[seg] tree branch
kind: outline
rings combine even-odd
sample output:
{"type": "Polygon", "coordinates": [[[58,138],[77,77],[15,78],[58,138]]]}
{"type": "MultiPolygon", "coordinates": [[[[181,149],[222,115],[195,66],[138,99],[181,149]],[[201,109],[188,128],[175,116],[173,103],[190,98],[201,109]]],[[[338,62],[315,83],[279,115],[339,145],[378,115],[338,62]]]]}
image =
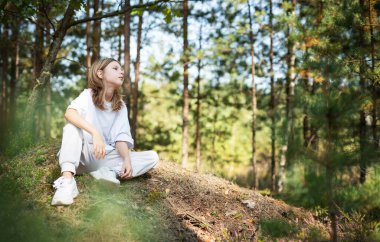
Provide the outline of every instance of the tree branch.
{"type": "Polygon", "coordinates": [[[169,0],[158,0],[149,3],[134,5],[135,6],[125,7],[120,10],[112,12],[97,16],[85,18],[79,20],[73,21],[74,22],[70,23],[69,28],[76,25],[84,23],[90,21],[99,20],[104,18],[113,17],[121,14],[125,14],[126,12],[130,12],[134,9],[150,7],[158,4],[172,2],[169,0]]]}
{"type": "Polygon", "coordinates": [[[47,11],[47,7],[44,0],[43,2],[42,0],[43,8],[43,12],[45,16],[52,28],[54,32],[56,31],[55,27],[53,23],[49,17],[47,11]]]}

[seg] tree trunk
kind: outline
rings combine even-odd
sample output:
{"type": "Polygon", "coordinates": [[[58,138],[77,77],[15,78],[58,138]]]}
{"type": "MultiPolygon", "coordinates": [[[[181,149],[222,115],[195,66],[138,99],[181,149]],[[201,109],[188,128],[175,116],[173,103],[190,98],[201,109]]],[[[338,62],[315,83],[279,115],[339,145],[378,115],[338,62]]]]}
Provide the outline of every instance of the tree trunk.
{"type": "Polygon", "coordinates": [[[253,27],[250,2],[247,0],[248,7],[249,23],[250,27],[249,32],[250,47],[251,63],[252,92],[252,101],[251,99],[252,105],[252,164],[254,180],[253,185],[254,189],[258,189],[258,180],[256,164],[256,125],[257,127],[256,120],[256,113],[257,105],[256,94],[255,73],[254,49],[254,42],[253,27]]]}
{"type": "MultiPolygon", "coordinates": [[[[91,63],[92,63],[100,58],[100,45],[101,27],[101,21],[99,20],[95,20],[93,23],[93,41],[91,63]]],[[[95,17],[99,15],[99,0],[94,0],[94,5],[93,7],[94,11],[94,15],[95,17]]]]}
{"type": "Polygon", "coordinates": [[[271,186],[272,192],[276,192],[276,163],[275,159],[276,153],[276,141],[275,143],[276,137],[276,130],[275,107],[275,85],[274,80],[273,57],[273,7],[272,0],[269,0],[270,10],[269,22],[270,34],[270,51],[269,55],[270,59],[270,106],[271,128],[271,186]]]}
{"type": "MultiPolygon", "coordinates": [[[[375,59],[376,61],[375,52],[375,42],[374,29],[373,27],[376,23],[376,10],[374,10],[375,5],[376,1],[372,0],[369,0],[368,3],[369,18],[370,32],[371,57],[371,73],[376,73],[375,72],[375,64],[376,66],[375,59]]],[[[374,76],[374,74],[371,76],[372,82],[371,80],[372,88],[371,90],[373,106],[372,115],[372,138],[375,150],[378,150],[379,144],[378,146],[377,131],[377,101],[378,81],[374,76]]]]}
{"type": "Polygon", "coordinates": [[[119,63],[122,63],[121,59],[122,57],[122,43],[123,27],[123,17],[122,15],[118,17],[119,21],[119,24],[117,33],[118,49],[117,47],[118,56],[117,61],[118,59],[119,63]]]}
{"type": "MultiPolygon", "coordinates": [[[[3,44],[4,43],[3,36],[3,27],[4,27],[2,23],[0,23],[0,40],[3,44]]],[[[2,78],[1,80],[1,88],[0,92],[1,90],[0,97],[0,111],[2,111],[2,106],[3,100],[2,95],[2,78]]],[[[2,69],[3,65],[3,58],[0,58],[0,75],[1,79],[3,76],[3,72],[4,73],[2,69]]],[[[0,50],[2,54],[4,50],[4,49],[3,45],[0,45],[0,50]]],[[[1,125],[1,121],[0,120],[0,125],[1,125]]],[[[1,129],[1,127],[0,126],[0,131],[1,129]]]]}
{"type": "Polygon", "coordinates": [[[36,83],[29,97],[28,103],[24,115],[24,122],[22,131],[26,134],[30,134],[30,126],[31,124],[29,118],[34,116],[36,105],[41,99],[43,92],[48,85],[50,85],[50,81],[51,71],[55,61],[57,55],[67,30],[70,26],[70,23],[73,17],[74,13],[74,9],[72,1],[70,1],[63,18],[54,34],[51,44],[40,75],[36,80],[36,83]]]}
{"type": "MultiPolygon", "coordinates": [[[[366,158],[367,136],[367,127],[365,118],[366,114],[365,115],[365,110],[361,109],[360,111],[359,130],[359,134],[360,156],[360,162],[359,166],[360,170],[360,175],[359,179],[360,183],[364,183],[366,179],[366,158]]],[[[363,95],[367,92],[366,90],[365,69],[366,63],[365,58],[365,54],[363,54],[360,61],[359,76],[360,79],[359,82],[362,95],[363,95]]],[[[364,43],[364,27],[360,27],[359,32],[360,43],[364,43]]],[[[360,4],[363,18],[365,19],[365,11],[364,0],[360,0],[359,3],[360,4]]]]}
{"type": "Polygon", "coordinates": [[[14,129],[14,125],[16,122],[16,112],[17,108],[16,101],[16,84],[18,80],[19,76],[19,69],[18,71],[19,65],[19,27],[20,21],[16,19],[12,26],[11,51],[11,72],[9,86],[10,86],[9,113],[8,124],[14,124],[9,126],[14,129]]]}
{"type": "MultiPolygon", "coordinates": [[[[294,78],[295,58],[295,47],[294,40],[291,39],[293,28],[292,24],[289,24],[287,28],[287,48],[288,52],[286,56],[287,69],[286,76],[286,111],[284,123],[284,131],[281,150],[281,154],[279,170],[278,192],[282,192],[284,188],[284,185],[286,177],[286,165],[288,158],[289,139],[295,134],[292,133],[293,121],[293,111],[292,102],[294,94],[294,90],[295,82],[294,78]]],[[[287,13],[292,16],[295,15],[296,0],[290,0],[292,5],[292,9],[287,13]]]]}
{"type": "Polygon", "coordinates": [[[43,18],[43,14],[44,8],[43,10],[43,6],[40,2],[38,9],[37,20],[37,22],[35,26],[35,40],[34,53],[33,74],[33,79],[31,84],[31,89],[35,86],[37,77],[41,74],[41,72],[43,64],[43,43],[44,45],[43,38],[44,38],[43,33],[43,29],[44,23],[43,18]]]}
{"type": "MultiPolygon", "coordinates": [[[[303,140],[304,148],[308,148],[309,147],[310,133],[310,124],[309,115],[307,111],[307,107],[305,106],[304,105],[303,112],[303,140]]],[[[307,71],[307,74],[304,80],[304,88],[306,95],[310,92],[310,87],[309,82],[311,79],[309,73],[309,71],[307,71]]],[[[307,54],[307,49],[306,52],[307,54]]]]}
{"type": "MultiPolygon", "coordinates": [[[[310,143],[312,148],[316,153],[318,150],[319,142],[318,127],[315,123],[312,123],[310,126],[311,135],[310,138],[310,143]]],[[[317,84],[313,78],[313,81],[311,95],[315,95],[317,88],[317,84]]]]}
{"type": "MultiPolygon", "coordinates": [[[[93,37],[91,31],[91,21],[87,21],[89,22],[86,22],[86,47],[87,45],[86,52],[86,59],[87,73],[86,71],[87,80],[88,82],[89,73],[89,69],[91,65],[91,59],[93,44],[93,37]]],[[[86,16],[90,18],[91,1],[89,0],[87,0],[86,11],[86,16]]]]}
{"type": "MultiPolygon", "coordinates": [[[[36,85],[36,80],[40,75],[42,70],[43,64],[43,60],[44,38],[44,7],[42,3],[38,3],[38,8],[37,21],[35,27],[35,45],[34,52],[33,75],[33,80],[32,84],[31,89],[36,85]]],[[[37,139],[42,136],[41,134],[44,130],[44,123],[45,116],[41,116],[41,110],[44,105],[39,105],[35,113],[36,114],[30,117],[33,118],[33,136],[32,134],[33,139],[37,139]]]]}
{"type": "MultiPolygon", "coordinates": [[[[201,161],[201,144],[200,123],[200,117],[201,101],[200,86],[201,76],[201,72],[202,64],[200,56],[198,59],[197,66],[198,74],[196,79],[197,87],[197,92],[196,113],[196,121],[195,119],[196,125],[196,138],[195,136],[196,142],[196,171],[200,173],[201,161]]],[[[199,33],[199,49],[201,52],[202,48],[202,24],[201,22],[199,33]]]]}
{"type": "MultiPolygon", "coordinates": [[[[315,123],[311,123],[310,126],[310,137],[308,142],[311,146],[312,149],[316,152],[318,152],[319,139],[318,132],[318,127],[315,123]]],[[[321,0],[317,3],[319,3],[318,11],[317,20],[316,24],[318,25],[322,22],[324,13],[324,2],[325,1],[321,0]]],[[[317,88],[317,84],[313,78],[313,80],[311,90],[311,94],[312,96],[315,95],[317,88]]]]}
{"type": "MultiPolygon", "coordinates": [[[[124,14],[124,65],[125,81],[123,84],[123,90],[125,95],[124,100],[126,104],[128,110],[129,118],[130,120],[131,114],[130,110],[131,104],[131,99],[130,97],[132,88],[131,86],[130,65],[130,30],[131,16],[129,11],[124,14]]],[[[125,3],[126,7],[130,7],[130,0],[126,0],[125,3]]]]}
{"type": "Polygon", "coordinates": [[[333,137],[332,133],[333,133],[334,122],[333,113],[330,102],[330,94],[328,94],[329,90],[328,84],[324,83],[324,87],[323,88],[326,95],[327,102],[327,106],[328,110],[326,115],[327,125],[327,131],[326,129],[327,137],[327,144],[325,152],[325,169],[327,194],[327,198],[329,215],[331,222],[331,241],[336,242],[337,240],[337,226],[336,213],[337,215],[335,204],[334,194],[334,190],[335,166],[334,161],[332,158],[333,137]]]}
{"type": "Polygon", "coordinates": [[[188,67],[189,63],[188,36],[187,30],[188,26],[188,0],[184,0],[183,5],[183,54],[184,70],[183,75],[184,79],[183,94],[183,115],[182,138],[182,167],[185,168],[187,167],[188,159],[188,124],[189,106],[189,102],[188,79],[188,67]]]}
{"type": "MultiPolygon", "coordinates": [[[[133,103],[132,124],[132,136],[133,134],[135,145],[137,141],[137,128],[138,108],[138,104],[139,90],[138,92],[140,73],[140,57],[142,37],[142,35],[143,13],[139,17],[138,26],[137,47],[136,53],[137,53],[135,65],[135,78],[134,82],[133,99],[133,103]]],[[[143,4],[142,0],[139,0],[139,4],[143,4]]]]}
{"type": "Polygon", "coordinates": [[[7,124],[8,116],[8,104],[9,106],[8,99],[8,72],[9,74],[8,65],[9,64],[8,57],[9,55],[7,46],[9,45],[9,27],[7,23],[4,23],[2,31],[2,39],[3,47],[1,51],[2,70],[1,77],[2,82],[1,87],[1,112],[2,114],[0,118],[1,132],[2,137],[1,140],[1,147],[5,149],[8,132],[8,122],[7,124]]]}
{"type": "MultiPolygon", "coordinates": [[[[45,97],[45,103],[44,107],[45,109],[45,113],[44,118],[45,116],[44,125],[44,135],[45,140],[50,140],[52,114],[51,109],[52,111],[52,91],[51,82],[48,82],[46,86],[45,97]]],[[[50,23],[45,18],[44,23],[44,24],[46,32],[45,37],[45,47],[46,49],[49,45],[51,40],[49,36],[50,30],[50,23]]],[[[46,6],[45,9],[46,14],[49,14],[50,10],[50,8],[46,6]]]]}

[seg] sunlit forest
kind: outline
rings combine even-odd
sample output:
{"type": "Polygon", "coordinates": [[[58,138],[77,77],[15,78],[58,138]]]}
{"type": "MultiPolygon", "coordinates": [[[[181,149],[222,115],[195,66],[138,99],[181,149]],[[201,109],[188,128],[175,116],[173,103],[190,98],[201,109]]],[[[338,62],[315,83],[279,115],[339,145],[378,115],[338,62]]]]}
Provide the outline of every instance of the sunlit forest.
{"type": "Polygon", "coordinates": [[[126,76],[121,91],[129,113],[129,120],[136,150],[156,150],[162,160],[172,161],[193,172],[210,173],[260,193],[312,211],[321,220],[328,220],[331,241],[380,241],[380,127],[380,2],[376,0],[137,0],[4,1],[0,0],[0,79],[1,83],[0,110],[0,154],[2,163],[40,144],[60,143],[65,122],[64,114],[68,105],[87,85],[87,70],[96,59],[110,57],[120,61],[126,76]]]}

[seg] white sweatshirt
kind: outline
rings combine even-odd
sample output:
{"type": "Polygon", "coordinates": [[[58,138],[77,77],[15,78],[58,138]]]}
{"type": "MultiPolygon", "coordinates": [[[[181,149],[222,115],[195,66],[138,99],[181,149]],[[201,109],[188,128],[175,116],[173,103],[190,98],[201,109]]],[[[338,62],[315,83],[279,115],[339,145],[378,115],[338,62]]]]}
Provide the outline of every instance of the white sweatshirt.
{"type": "MultiPolygon", "coordinates": [[[[115,149],[115,145],[116,141],[123,141],[127,142],[129,149],[132,149],[134,145],[134,141],[131,135],[129,122],[128,117],[128,111],[123,101],[122,108],[118,111],[113,112],[115,117],[113,123],[109,124],[110,130],[103,130],[100,128],[108,125],[100,124],[98,116],[100,112],[107,112],[97,108],[94,104],[92,98],[92,90],[89,88],[83,91],[78,97],[71,102],[67,109],[71,108],[77,110],[80,115],[88,122],[96,128],[102,135],[104,140],[106,144],[106,150],[109,151],[115,149]],[[108,133],[107,142],[104,136],[108,133]]],[[[84,138],[88,143],[93,144],[92,135],[87,132],[83,129],[83,134],[84,138]]]]}

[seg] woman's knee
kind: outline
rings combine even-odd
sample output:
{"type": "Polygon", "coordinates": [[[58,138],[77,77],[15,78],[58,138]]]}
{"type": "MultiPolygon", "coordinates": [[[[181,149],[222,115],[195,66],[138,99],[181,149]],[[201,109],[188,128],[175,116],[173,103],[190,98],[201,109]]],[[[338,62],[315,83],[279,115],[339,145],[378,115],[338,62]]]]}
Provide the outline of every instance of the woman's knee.
{"type": "Polygon", "coordinates": [[[152,160],[152,162],[156,165],[159,161],[159,157],[156,151],[151,150],[146,152],[149,152],[150,160],[152,160]]]}

